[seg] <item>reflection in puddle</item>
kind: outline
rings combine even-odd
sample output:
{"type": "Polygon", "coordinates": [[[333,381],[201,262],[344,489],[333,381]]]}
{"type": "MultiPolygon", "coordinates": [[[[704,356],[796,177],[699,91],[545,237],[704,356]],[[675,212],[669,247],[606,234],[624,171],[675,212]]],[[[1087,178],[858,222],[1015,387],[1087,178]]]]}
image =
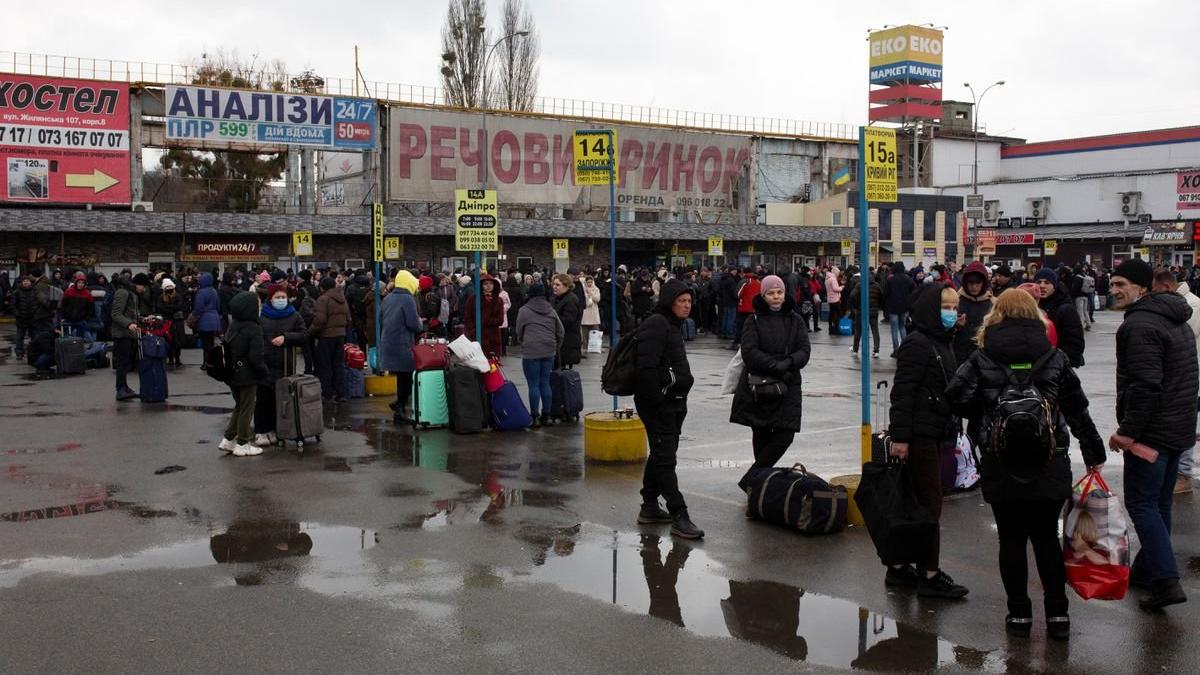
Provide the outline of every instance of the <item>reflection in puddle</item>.
{"type": "Polygon", "coordinates": [[[235,521],[226,531],[207,537],[106,558],[91,559],[67,557],[34,558],[14,561],[0,561],[0,587],[14,587],[23,579],[41,573],[53,573],[75,576],[97,576],[119,572],[167,569],[192,569],[227,563],[231,565],[235,582],[242,586],[274,581],[294,581],[318,591],[324,577],[344,574],[362,552],[375,546],[378,540],[376,532],[353,527],[312,524],[284,521],[235,521]],[[281,567],[280,562],[287,558],[312,559],[308,567],[293,568],[281,567]]]}
{"type": "Polygon", "coordinates": [[[865,609],[850,601],[816,594],[779,582],[731,579],[721,574],[722,566],[701,550],[676,541],[662,541],[658,535],[606,532],[592,528],[568,550],[552,556],[526,573],[511,573],[512,579],[553,584],[561,589],[615,604],[626,610],[658,617],[702,636],[733,637],[758,644],[789,657],[820,665],[886,671],[923,671],[949,665],[998,673],[1006,667],[1000,655],[955,645],[935,635],[865,609]]]}
{"type": "Polygon", "coordinates": [[[191,405],[182,405],[169,403],[164,406],[145,407],[143,410],[152,412],[161,411],[184,411],[197,412],[209,415],[227,415],[233,412],[233,408],[217,406],[191,405]]]}

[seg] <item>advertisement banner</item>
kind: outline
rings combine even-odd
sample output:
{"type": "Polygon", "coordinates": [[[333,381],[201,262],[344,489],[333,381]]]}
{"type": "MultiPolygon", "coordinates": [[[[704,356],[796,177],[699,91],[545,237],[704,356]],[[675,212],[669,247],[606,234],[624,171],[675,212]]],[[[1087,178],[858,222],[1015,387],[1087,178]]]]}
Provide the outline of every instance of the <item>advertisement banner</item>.
{"type": "Polygon", "coordinates": [[[166,113],[166,136],[173,144],[223,148],[227,147],[284,148],[288,146],[303,146],[344,150],[370,150],[375,147],[377,135],[376,104],[374,100],[280,92],[237,90],[209,87],[168,85],[165,89],[166,113]]]}
{"type": "Polygon", "coordinates": [[[372,231],[373,253],[373,261],[382,261],[384,258],[384,207],[382,203],[374,202],[372,205],[372,231]]]}
{"type": "Polygon", "coordinates": [[[201,238],[190,238],[184,248],[184,252],[179,259],[184,262],[215,261],[265,262],[272,259],[270,248],[260,245],[257,241],[244,239],[231,239],[201,238]]]}
{"type": "Polygon", "coordinates": [[[1177,202],[1176,209],[1181,210],[1200,210],[1200,171],[1182,171],[1177,173],[1177,202]]]}
{"type": "MultiPolygon", "coordinates": [[[[618,125],[613,127],[618,139],[616,199],[618,208],[628,209],[733,212],[733,191],[750,159],[751,139],[747,136],[618,125]]],[[[456,185],[483,183],[485,166],[481,150],[485,143],[480,114],[394,107],[389,107],[389,199],[395,201],[451,201],[456,185]]],[[[578,186],[573,179],[574,153],[572,143],[577,122],[529,116],[488,115],[487,128],[487,171],[489,184],[503,188],[506,204],[576,206],[594,203],[608,205],[607,186],[578,186]]]]}
{"type": "Polygon", "coordinates": [[[1191,242],[1192,234],[1189,230],[1190,223],[1185,221],[1168,221],[1164,222],[1153,222],[1143,231],[1142,245],[1170,245],[1191,242]]]}
{"type": "Polygon", "coordinates": [[[127,84],[0,73],[0,202],[100,204],[130,204],[129,95],[127,84]]]}
{"type": "Polygon", "coordinates": [[[896,202],[898,198],[898,178],[896,152],[896,137],[895,130],[868,126],[865,130],[865,163],[866,201],[871,202],[896,202]]]}
{"type": "Polygon", "coordinates": [[[977,254],[981,256],[986,255],[995,255],[996,251],[996,233],[990,230],[982,230],[977,233],[977,254]]]}
{"type": "Polygon", "coordinates": [[[937,29],[911,25],[906,25],[874,32],[869,35],[870,84],[893,84],[903,82],[941,82],[943,58],[943,32],[937,29]]]}

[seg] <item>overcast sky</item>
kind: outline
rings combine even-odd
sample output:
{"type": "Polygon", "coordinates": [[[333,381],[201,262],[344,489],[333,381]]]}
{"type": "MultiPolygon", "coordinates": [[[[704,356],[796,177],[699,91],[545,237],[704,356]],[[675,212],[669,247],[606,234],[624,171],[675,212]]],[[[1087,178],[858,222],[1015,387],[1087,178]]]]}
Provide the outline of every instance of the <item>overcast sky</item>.
{"type": "MultiPolygon", "coordinates": [[[[964,80],[981,87],[1002,78],[1008,83],[986,95],[979,120],[990,132],[1039,140],[1200,124],[1200,62],[1196,50],[1200,2],[1156,0],[1133,2],[1057,0],[982,2],[819,2],[812,0],[608,0],[527,0],[536,18],[542,44],[540,94],[699,111],[859,124],[865,119],[867,83],[867,30],[888,24],[927,23],[945,26],[945,99],[970,99],[964,80]]],[[[201,52],[223,48],[283,60],[294,73],[309,67],[327,77],[353,77],[353,45],[358,44],[366,79],[437,86],[445,0],[357,0],[348,2],[213,0],[198,2],[56,0],[50,3],[17,3],[5,11],[3,50],[167,63],[191,63],[201,52]]],[[[497,26],[502,0],[489,0],[489,13],[497,26]]]]}

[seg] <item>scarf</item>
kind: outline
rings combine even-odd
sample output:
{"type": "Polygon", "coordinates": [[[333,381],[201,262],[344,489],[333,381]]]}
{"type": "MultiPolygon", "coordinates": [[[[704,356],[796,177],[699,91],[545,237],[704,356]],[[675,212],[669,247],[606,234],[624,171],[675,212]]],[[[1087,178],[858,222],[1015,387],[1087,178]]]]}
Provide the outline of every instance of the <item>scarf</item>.
{"type": "Polygon", "coordinates": [[[290,304],[283,310],[277,310],[268,303],[262,306],[261,313],[264,317],[276,320],[287,318],[296,312],[296,310],[294,306],[290,304]]]}

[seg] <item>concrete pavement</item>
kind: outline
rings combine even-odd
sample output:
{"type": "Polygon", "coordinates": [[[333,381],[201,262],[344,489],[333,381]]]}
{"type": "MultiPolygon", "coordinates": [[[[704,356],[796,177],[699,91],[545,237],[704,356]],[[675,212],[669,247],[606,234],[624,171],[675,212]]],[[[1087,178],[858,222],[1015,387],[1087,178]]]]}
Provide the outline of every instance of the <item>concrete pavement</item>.
{"type": "MultiPolygon", "coordinates": [[[[680,477],[694,518],[709,534],[703,542],[674,543],[665,529],[634,525],[641,467],[588,464],[582,458],[582,429],[574,424],[524,432],[455,436],[444,430],[417,432],[393,427],[385,401],[367,399],[327,408],[324,441],[300,454],[271,449],[259,458],[224,458],[215,447],[233,401],[197,368],[198,352],[184,352],[189,366],[169,374],[172,394],[168,404],[115,403],[109,372],[36,382],[11,358],[0,367],[0,627],[6,635],[5,672],[260,671],[547,672],[774,672],[786,669],[978,672],[1196,672],[1200,659],[1193,637],[1200,614],[1200,528],[1195,495],[1176,499],[1176,550],[1192,602],[1157,616],[1139,611],[1134,596],[1118,602],[1072,601],[1074,633],[1069,644],[1047,643],[1039,615],[1032,640],[1012,640],[1003,633],[1004,604],[990,512],[977,492],[949,497],[943,519],[943,567],[973,591],[964,603],[929,602],[886,590],[870,540],[862,530],[810,539],[743,518],[744,498],[734,484],[750,460],[749,430],[728,424],[729,398],[718,395],[728,352],[713,338],[704,337],[688,346],[697,379],[680,454],[680,477]]],[[[819,333],[805,377],[805,427],[782,462],[801,462],[825,478],[857,470],[860,374],[847,339],[819,333]]],[[[1113,431],[1113,335],[1120,315],[1103,312],[1088,337],[1087,366],[1080,371],[1102,435],[1113,431]]],[[[589,409],[608,405],[598,386],[600,361],[595,355],[582,366],[589,409]]],[[[874,380],[891,378],[887,331],[874,380]]],[[[1105,471],[1119,491],[1119,457],[1105,471]]],[[[515,354],[506,371],[523,387],[515,354]]]]}

